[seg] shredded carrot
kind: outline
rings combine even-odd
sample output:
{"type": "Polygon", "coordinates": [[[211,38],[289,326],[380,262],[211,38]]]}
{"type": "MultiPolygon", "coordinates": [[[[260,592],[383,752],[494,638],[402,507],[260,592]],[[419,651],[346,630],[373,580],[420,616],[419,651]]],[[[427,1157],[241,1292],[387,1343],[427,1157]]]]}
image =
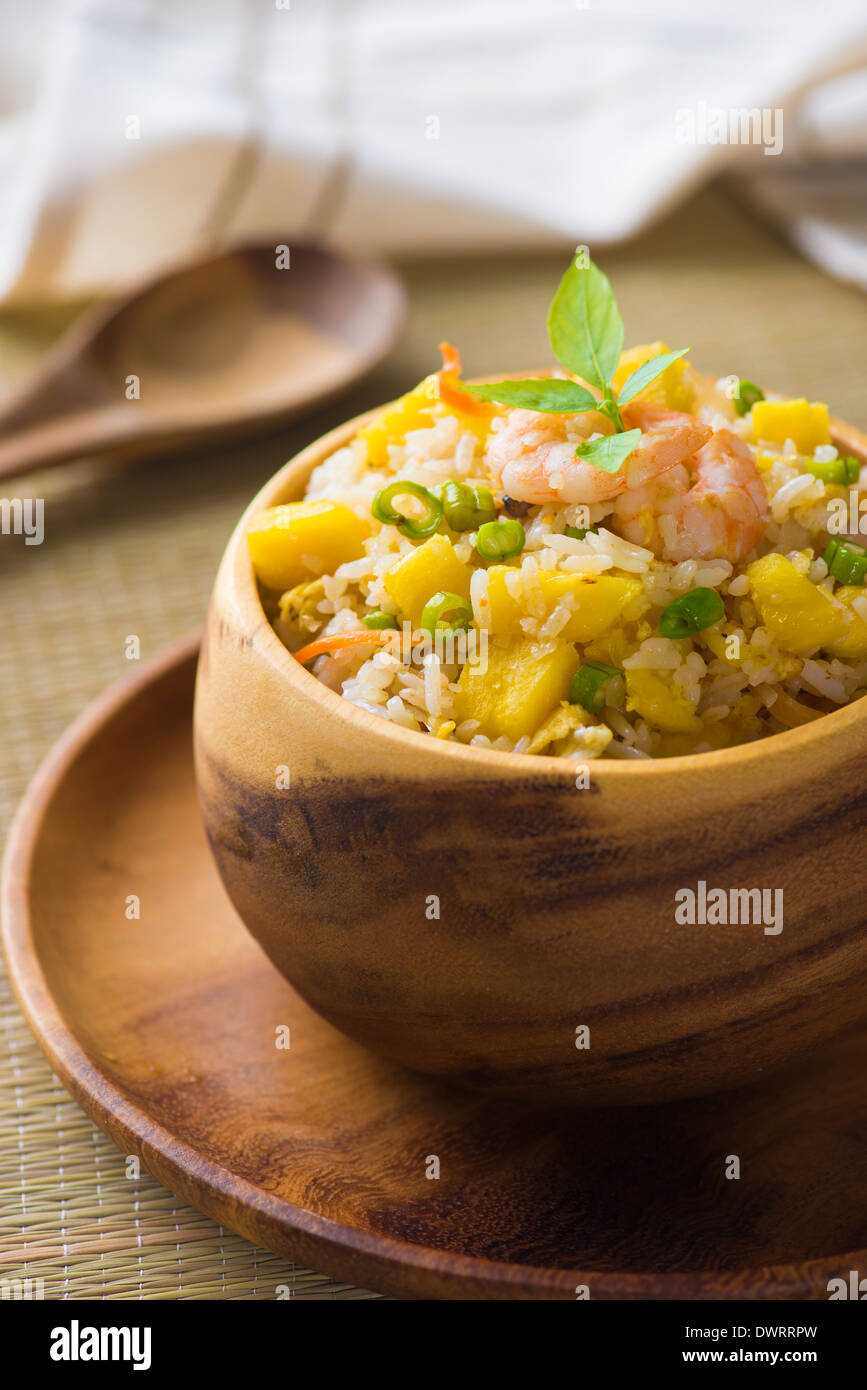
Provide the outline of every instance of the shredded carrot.
{"type": "Polygon", "coordinates": [[[487,403],[478,400],[461,389],[459,381],[461,366],[460,353],[454,346],[446,342],[440,342],[439,347],[443,361],[443,366],[437,377],[439,399],[445,404],[467,415],[486,417],[495,413],[487,403]]]}
{"type": "Polygon", "coordinates": [[[491,408],[487,403],[480,401],[464,392],[441,373],[439,377],[439,398],[443,403],[468,415],[479,416],[488,416],[493,413],[491,408]]]}
{"type": "Polygon", "coordinates": [[[294,653],[295,659],[303,664],[317,656],[357,645],[380,645],[390,640],[393,632],[389,631],[364,630],[330,634],[316,639],[294,653]]]}
{"type": "Polygon", "coordinates": [[[441,341],[438,346],[440,352],[442,356],[442,371],[452,373],[459,376],[461,372],[461,360],[459,350],[451,344],[445,341],[441,341]]]}
{"type": "Polygon", "coordinates": [[[773,717],[786,726],[792,728],[800,726],[822,717],[822,712],[799,702],[776,686],[777,698],[768,708],[773,717]]]}

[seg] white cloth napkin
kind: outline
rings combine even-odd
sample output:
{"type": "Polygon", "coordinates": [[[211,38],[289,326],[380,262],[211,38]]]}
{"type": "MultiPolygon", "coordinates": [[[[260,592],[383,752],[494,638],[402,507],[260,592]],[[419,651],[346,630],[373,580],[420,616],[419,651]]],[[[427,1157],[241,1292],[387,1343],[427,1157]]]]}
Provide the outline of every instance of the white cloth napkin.
{"type": "Polygon", "coordinates": [[[867,5],[858,0],[638,0],[215,0],[0,0],[3,40],[0,56],[0,298],[20,300],[115,290],[213,242],[324,231],[345,244],[405,253],[571,241],[595,246],[629,237],[724,167],[822,266],[867,286],[867,5]],[[770,141],[739,143],[738,111],[763,111],[770,141]],[[715,144],[722,118],[735,139],[715,144]],[[763,153],[780,135],[782,153],[763,153]]]}

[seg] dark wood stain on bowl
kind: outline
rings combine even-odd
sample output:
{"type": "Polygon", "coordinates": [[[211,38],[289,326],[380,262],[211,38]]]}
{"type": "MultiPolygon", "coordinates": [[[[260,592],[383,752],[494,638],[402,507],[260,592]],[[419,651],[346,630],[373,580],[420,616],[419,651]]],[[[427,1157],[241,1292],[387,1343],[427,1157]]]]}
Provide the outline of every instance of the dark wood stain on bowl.
{"type": "MultiPolygon", "coordinates": [[[[492,778],[401,781],[394,776],[298,778],[287,793],[261,789],[230,772],[200,744],[199,781],[204,817],[223,879],[242,917],[281,970],[325,1017],[383,1055],[469,1086],[497,1089],[543,1103],[636,1103],[738,1083],[778,1063],[781,1039],[790,1055],[804,1052],[862,1012],[867,955],[858,884],[834,889],[852,907],[828,928],[821,917],[839,821],[804,801],[784,821],[761,785],[740,805],[744,824],[719,819],[703,834],[692,817],[671,817],[656,833],[653,856],[641,853],[631,824],[620,826],[605,807],[610,794],[602,783],[593,799],[531,776],[504,786],[492,778]],[[718,966],[712,928],[694,928],[690,969],[672,967],[689,928],[674,925],[675,891],[700,879],[728,886],[767,885],[767,863],[784,846],[790,867],[784,931],[779,939],[765,935],[761,924],[715,928],[738,937],[743,949],[718,966]],[[822,1007],[790,984],[797,978],[824,981],[822,1007]],[[592,1027],[589,1053],[574,1048],[576,1024],[592,1027]],[[440,898],[438,919],[428,920],[424,907],[430,893],[440,898]]],[[[854,786],[845,793],[845,822],[854,834],[867,827],[867,791],[854,786]]]]}

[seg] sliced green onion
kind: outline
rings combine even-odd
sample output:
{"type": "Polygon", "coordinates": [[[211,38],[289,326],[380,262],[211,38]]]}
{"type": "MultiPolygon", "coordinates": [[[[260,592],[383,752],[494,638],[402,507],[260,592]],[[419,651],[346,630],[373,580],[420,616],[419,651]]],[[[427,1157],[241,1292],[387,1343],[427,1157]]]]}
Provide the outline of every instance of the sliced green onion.
{"type": "Polygon", "coordinates": [[[448,481],[440,488],[440,496],[445,517],[450,528],[457,532],[464,532],[476,529],[482,524],[492,521],[496,515],[493,497],[489,490],[483,487],[475,488],[463,483],[448,481]]]}
{"type": "Polygon", "coordinates": [[[840,456],[836,459],[827,463],[810,460],[805,463],[805,469],[815,477],[827,484],[850,485],[858,481],[860,474],[860,464],[856,459],[850,456],[840,456]]]}
{"type": "Polygon", "coordinates": [[[379,609],[376,609],[366,614],[362,617],[362,621],[370,630],[375,630],[398,629],[398,624],[394,616],[379,609]]]}
{"type": "Polygon", "coordinates": [[[856,542],[832,539],[823,555],[830,575],[841,584],[863,585],[867,574],[867,550],[856,542]]]}
{"type": "Polygon", "coordinates": [[[494,521],[483,524],[479,529],[476,541],[476,549],[484,558],[492,560],[506,558],[519,554],[525,545],[526,538],[524,529],[520,522],[514,519],[503,521],[494,521]]]}
{"type": "Polygon", "coordinates": [[[374,518],[384,524],[395,526],[400,533],[412,539],[423,539],[432,535],[437,529],[442,518],[443,508],[439,498],[419,484],[406,480],[395,480],[379,491],[374,498],[370,509],[374,518]],[[420,519],[407,516],[397,510],[393,504],[394,499],[402,496],[411,496],[422,502],[426,509],[425,515],[420,519]]]}
{"type": "Polygon", "coordinates": [[[568,693],[568,699],[571,703],[578,704],[590,712],[599,713],[605,706],[607,689],[613,679],[622,676],[622,672],[601,662],[590,662],[580,666],[573,678],[568,693]]]}
{"type": "Polygon", "coordinates": [[[584,528],[566,525],[564,530],[564,534],[571,538],[583,540],[588,532],[597,532],[598,527],[594,526],[584,528]]]}
{"type": "Polygon", "coordinates": [[[738,389],[733,398],[733,402],[736,413],[740,416],[745,416],[752,408],[754,404],[765,399],[763,391],[755,384],[742,378],[738,383],[738,389]]]}
{"type": "Polygon", "coordinates": [[[725,614],[723,599],[714,589],[698,587],[667,605],[660,615],[658,629],[661,635],[669,639],[680,640],[689,637],[714,624],[725,614]]]}
{"type": "Polygon", "coordinates": [[[433,636],[437,629],[443,630],[458,631],[466,629],[473,618],[473,610],[471,604],[461,596],[447,591],[437,591],[425,606],[421,614],[420,628],[433,636]]]}

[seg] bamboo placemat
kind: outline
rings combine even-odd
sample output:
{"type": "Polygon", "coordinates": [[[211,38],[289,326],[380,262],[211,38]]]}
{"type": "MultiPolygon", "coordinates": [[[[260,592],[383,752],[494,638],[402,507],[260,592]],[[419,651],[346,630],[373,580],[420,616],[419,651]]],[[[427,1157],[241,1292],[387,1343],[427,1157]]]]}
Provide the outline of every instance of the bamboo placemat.
{"type": "MultiPolygon", "coordinates": [[[[272,439],[226,452],[115,467],[83,462],[6,484],[4,494],[45,498],[45,544],[26,548],[21,538],[0,537],[3,637],[0,647],[0,830],[5,834],[14,806],[38,763],[70,720],[109,683],[129,671],[123,640],[138,634],[143,658],[201,622],[219,555],[238,515],[252,493],[292,452],[341,419],[404,390],[437,365],[436,343],[446,337],[462,348],[468,373],[537,366],[549,360],[544,324],[545,307],[568,252],[415,261],[405,267],[412,313],[404,340],[389,362],[339,404],[272,439]]],[[[56,1083],[21,1017],[5,974],[0,978],[0,1278],[42,1280],[46,1298],[274,1299],[280,1286],[297,1299],[344,1299],[372,1297],[251,1246],[182,1203],[149,1177],[127,1180],[122,1157],[56,1083]]],[[[734,371],[780,390],[828,400],[837,415],[867,426],[863,363],[867,341],[867,302],[855,291],[827,280],[715,191],[709,191],[627,248],[598,255],[614,282],[631,343],[663,337],[672,348],[691,344],[696,364],[718,374],[734,371]]],[[[0,315],[0,380],[7,388],[37,362],[69,315],[44,312],[0,315]]]]}

